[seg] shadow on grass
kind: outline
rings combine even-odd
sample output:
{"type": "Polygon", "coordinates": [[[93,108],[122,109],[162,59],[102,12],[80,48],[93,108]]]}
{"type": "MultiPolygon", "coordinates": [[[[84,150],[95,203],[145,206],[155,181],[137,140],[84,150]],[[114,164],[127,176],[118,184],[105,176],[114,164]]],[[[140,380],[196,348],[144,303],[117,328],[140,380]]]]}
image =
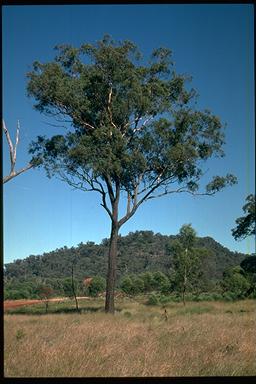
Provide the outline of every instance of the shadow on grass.
{"type": "MultiPolygon", "coordinates": [[[[30,315],[36,315],[65,314],[73,314],[77,313],[81,314],[92,313],[97,313],[95,312],[104,313],[106,308],[102,307],[87,306],[85,307],[79,308],[78,312],[76,308],[66,308],[68,307],[51,309],[49,307],[48,313],[46,313],[44,308],[22,308],[9,310],[5,311],[6,314],[11,315],[25,315],[23,314],[30,315]]],[[[122,309],[116,308],[116,312],[120,312],[121,310],[122,309]]]]}

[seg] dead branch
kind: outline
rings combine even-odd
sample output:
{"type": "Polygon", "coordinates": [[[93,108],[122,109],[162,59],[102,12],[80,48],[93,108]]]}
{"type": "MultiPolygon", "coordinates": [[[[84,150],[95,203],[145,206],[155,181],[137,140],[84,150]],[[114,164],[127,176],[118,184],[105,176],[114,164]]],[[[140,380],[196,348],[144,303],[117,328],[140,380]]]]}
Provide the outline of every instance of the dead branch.
{"type": "Polygon", "coordinates": [[[19,119],[17,123],[16,134],[15,145],[13,145],[9,132],[5,124],[4,120],[2,120],[3,126],[3,130],[5,134],[9,148],[10,162],[10,172],[8,176],[3,177],[3,184],[9,181],[15,177],[28,170],[34,166],[30,163],[26,166],[17,171],[15,171],[16,160],[17,156],[17,149],[19,141],[20,127],[19,119]]]}

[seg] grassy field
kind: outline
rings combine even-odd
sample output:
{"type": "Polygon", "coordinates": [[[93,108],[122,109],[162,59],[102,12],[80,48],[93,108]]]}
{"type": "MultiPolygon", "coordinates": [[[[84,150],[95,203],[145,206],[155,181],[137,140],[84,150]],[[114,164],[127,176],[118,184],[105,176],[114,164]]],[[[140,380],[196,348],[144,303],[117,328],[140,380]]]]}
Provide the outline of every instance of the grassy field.
{"type": "Polygon", "coordinates": [[[44,314],[44,304],[10,310],[5,315],[4,336],[5,358],[4,377],[101,377],[189,376],[237,376],[256,375],[256,300],[250,300],[226,303],[222,302],[211,302],[189,303],[184,307],[181,303],[170,303],[166,305],[169,319],[165,320],[163,306],[148,306],[126,299],[117,300],[117,311],[115,316],[103,314],[103,299],[80,301],[82,314],[74,313],[74,302],[50,303],[49,314],[44,314]]]}

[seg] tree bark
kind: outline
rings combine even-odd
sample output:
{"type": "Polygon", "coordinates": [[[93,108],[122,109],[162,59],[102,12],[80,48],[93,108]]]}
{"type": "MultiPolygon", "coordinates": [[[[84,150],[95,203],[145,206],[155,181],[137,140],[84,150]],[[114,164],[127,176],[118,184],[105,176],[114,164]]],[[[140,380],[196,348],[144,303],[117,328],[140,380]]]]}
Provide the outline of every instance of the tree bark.
{"type": "Polygon", "coordinates": [[[77,299],[76,292],[74,284],[74,265],[73,263],[71,268],[72,276],[71,274],[72,278],[72,287],[73,295],[75,299],[76,307],[77,312],[79,312],[78,300],[77,299]]]}
{"type": "MultiPolygon", "coordinates": [[[[187,286],[187,270],[185,265],[184,275],[183,288],[182,297],[184,307],[186,303],[185,302],[186,284],[187,286]]],[[[187,252],[187,249],[186,250],[187,252]]]]}
{"type": "Polygon", "coordinates": [[[115,311],[114,302],[115,283],[116,277],[117,252],[118,226],[117,219],[112,221],[111,232],[109,249],[108,260],[108,271],[107,278],[106,295],[105,308],[105,312],[108,313],[114,314],[115,311]]]}

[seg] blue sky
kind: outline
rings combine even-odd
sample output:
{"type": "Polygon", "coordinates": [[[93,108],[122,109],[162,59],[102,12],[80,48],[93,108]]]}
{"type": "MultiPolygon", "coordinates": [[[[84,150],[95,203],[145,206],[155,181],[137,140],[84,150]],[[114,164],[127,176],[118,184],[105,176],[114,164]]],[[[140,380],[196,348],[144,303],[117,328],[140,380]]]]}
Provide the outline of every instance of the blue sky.
{"type": "MultiPolygon", "coordinates": [[[[233,251],[248,253],[255,252],[254,237],[238,242],[230,235],[236,218],[243,215],[242,207],[248,194],[255,193],[255,149],[254,94],[253,5],[221,5],[204,4],[156,5],[152,5],[38,6],[3,6],[3,116],[11,134],[15,133],[17,118],[21,125],[21,138],[17,156],[17,169],[29,161],[27,151],[30,141],[40,134],[53,135],[57,131],[46,123],[55,122],[33,110],[33,100],[26,97],[26,74],[35,60],[47,62],[53,59],[56,53],[53,48],[56,44],[69,43],[77,47],[86,42],[93,43],[107,33],[117,40],[129,39],[136,43],[146,58],[155,47],[164,46],[171,49],[177,72],[193,75],[192,85],[199,93],[199,109],[208,108],[227,124],[226,133],[225,158],[208,162],[205,167],[209,169],[207,176],[234,173],[238,178],[238,185],[228,188],[212,197],[195,197],[183,194],[167,196],[151,200],[140,207],[137,213],[121,229],[121,235],[137,230],[150,230],[164,234],[177,234],[184,223],[191,223],[199,236],[210,236],[233,251]]],[[[39,254],[65,246],[76,246],[79,242],[93,241],[97,243],[109,236],[110,224],[108,216],[100,205],[99,195],[72,190],[69,186],[56,179],[48,179],[43,170],[31,170],[4,185],[4,263],[39,254]]],[[[9,170],[9,158],[7,145],[4,137],[3,170],[5,176],[9,170]]]]}

